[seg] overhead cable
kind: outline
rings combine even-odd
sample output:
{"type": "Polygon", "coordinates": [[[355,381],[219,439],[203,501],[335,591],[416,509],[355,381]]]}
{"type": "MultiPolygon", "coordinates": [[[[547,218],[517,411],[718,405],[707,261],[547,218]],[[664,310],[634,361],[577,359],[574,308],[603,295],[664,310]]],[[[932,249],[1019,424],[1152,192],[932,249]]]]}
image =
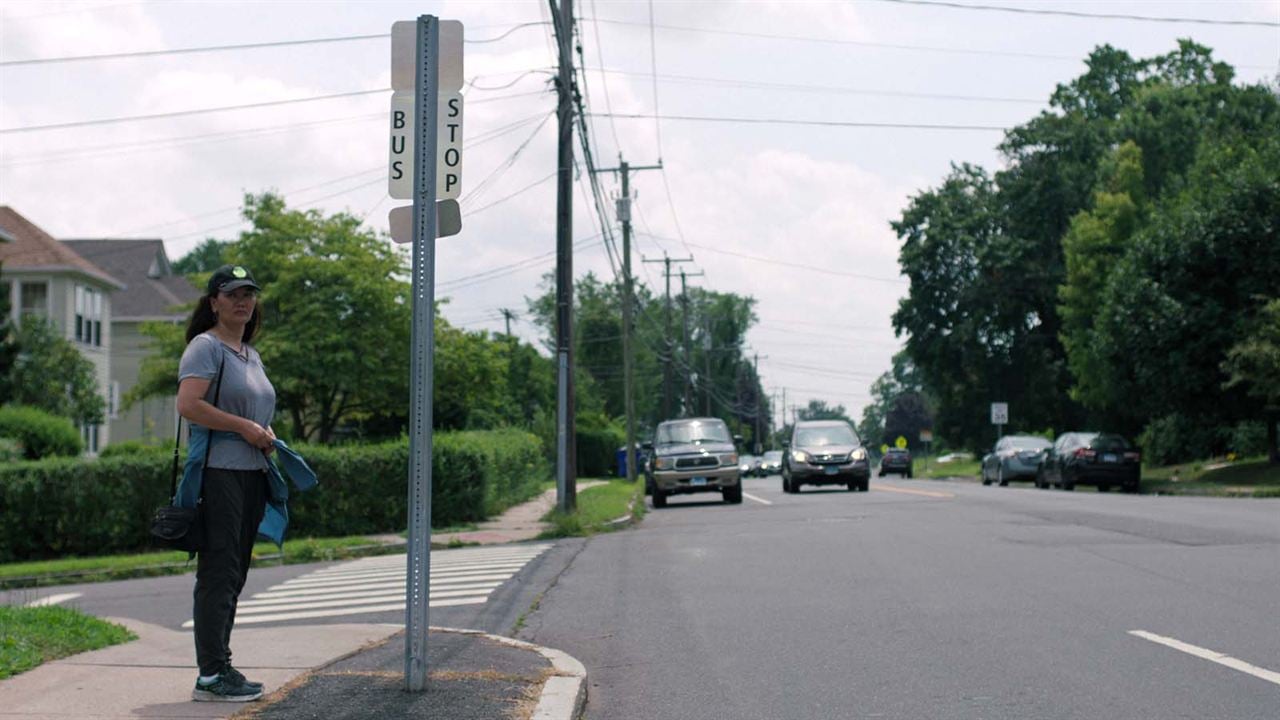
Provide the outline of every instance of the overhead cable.
{"type": "Polygon", "coordinates": [[[1205,18],[1157,16],[1111,13],[1097,13],[1069,10],[969,4],[939,0],[875,0],[881,2],[908,5],[927,6],[961,10],[998,12],[1020,14],[1058,16],[1088,19],[1101,19],[1169,23],[1229,26],[1280,27],[1280,22],[1274,22],[1258,20],[1225,20],[1205,18]]]}
{"type": "MultiPolygon", "coordinates": [[[[244,43],[156,50],[25,59],[0,61],[0,67],[96,61],[217,52],[236,50],[248,50],[281,47],[386,39],[391,37],[390,33],[376,33],[354,35],[249,43],[244,43]]],[[[499,41],[524,28],[545,25],[545,22],[526,22],[514,26],[502,34],[492,38],[480,39],[464,39],[465,44],[485,44],[499,41]]]]}
{"type": "MultiPolygon", "coordinates": [[[[839,127],[933,130],[978,131],[1006,131],[1007,127],[988,125],[939,124],[921,123],[891,123],[881,122],[808,120],[784,118],[754,118],[732,117],[665,115],[660,119],[700,122],[751,124],[768,124],[839,127]]],[[[608,115],[613,118],[646,120],[654,116],[638,113],[613,113],[608,115]]],[[[596,113],[597,116],[606,117],[606,113],[596,113]]]]}
{"type": "Polygon", "coordinates": [[[906,279],[881,277],[857,273],[853,273],[812,265],[730,251],[711,246],[692,243],[688,243],[691,247],[696,247],[710,252],[738,257],[749,260],[826,274],[896,284],[906,284],[910,282],[906,279]]]}

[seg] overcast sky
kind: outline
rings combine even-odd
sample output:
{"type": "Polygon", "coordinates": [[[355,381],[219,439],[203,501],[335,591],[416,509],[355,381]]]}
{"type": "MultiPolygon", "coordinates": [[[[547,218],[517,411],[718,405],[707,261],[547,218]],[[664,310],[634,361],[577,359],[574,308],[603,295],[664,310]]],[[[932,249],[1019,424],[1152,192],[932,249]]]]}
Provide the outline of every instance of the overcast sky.
{"type": "MultiPolygon", "coordinates": [[[[1069,17],[894,2],[625,2],[577,0],[590,112],[671,116],[665,120],[593,117],[591,139],[600,165],[664,163],[665,171],[634,174],[636,237],[634,261],[639,280],[662,292],[660,265],[640,263],[643,258],[692,257],[690,284],[756,297],[760,323],[748,336],[768,392],[786,391],[789,405],[823,398],[859,417],[871,384],[901,346],[889,319],[908,286],[897,270],[898,242],[889,227],[913,193],[937,185],[952,163],[969,162],[998,169],[1000,131],[1034,117],[1056,85],[1080,75],[1087,52],[1106,42],[1142,58],[1170,51],[1183,36],[1208,45],[1248,84],[1273,80],[1280,68],[1280,0],[1196,2],[1053,2],[985,0],[986,6],[1265,23],[1238,25],[1069,17]],[[750,118],[963,126],[950,129],[869,128],[745,123],[750,118]],[[675,116],[740,119],[732,122],[679,119],[675,116]]],[[[207,237],[235,238],[242,193],[275,189],[293,206],[352,212],[382,232],[395,201],[387,197],[387,119],[390,101],[389,39],[377,37],[340,42],[58,63],[0,65],[0,199],[57,237],[160,237],[175,259],[207,237]],[[18,132],[14,129],[360,92],[367,94],[265,107],[18,132]]],[[[32,59],[387,34],[392,22],[427,13],[464,22],[466,91],[462,234],[440,241],[437,276],[450,322],[472,329],[502,330],[501,307],[521,312],[553,262],[555,219],[555,99],[547,80],[556,61],[546,2],[4,2],[0,2],[0,63],[32,59]]],[[[575,190],[575,271],[613,277],[583,178],[575,190]]],[[[532,341],[540,332],[524,317],[512,329],[532,341]]],[[[606,175],[602,184],[612,198],[618,181],[606,175]]]]}

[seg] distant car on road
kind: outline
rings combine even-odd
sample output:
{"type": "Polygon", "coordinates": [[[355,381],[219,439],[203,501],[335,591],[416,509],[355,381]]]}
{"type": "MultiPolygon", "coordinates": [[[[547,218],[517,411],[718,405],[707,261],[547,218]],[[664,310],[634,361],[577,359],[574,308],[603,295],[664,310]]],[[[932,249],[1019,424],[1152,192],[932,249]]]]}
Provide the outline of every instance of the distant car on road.
{"type": "Polygon", "coordinates": [[[846,422],[838,420],[800,421],[796,423],[789,442],[785,443],[782,465],[783,491],[796,494],[804,484],[820,485],[843,484],[851,491],[861,490],[865,492],[869,489],[870,463],[868,454],[852,427],[846,422]]]}
{"type": "Polygon", "coordinates": [[[761,458],[761,461],[758,473],[760,477],[781,473],[783,455],[783,451],[766,451],[761,458]]]}
{"type": "Polygon", "coordinates": [[[752,477],[759,474],[761,462],[761,458],[753,455],[744,455],[740,456],[739,462],[740,474],[743,477],[752,477]]]}
{"type": "Polygon", "coordinates": [[[735,504],[742,503],[742,489],[738,456],[734,440],[726,424],[718,418],[690,418],[663,422],[658,425],[653,442],[644,444],[644,449],[652,454],[646,479],[655,509],[665,507],[669,496],[678,494],[720,492],[725,502],[735,504]]]}
{"type": "Polygon", "coordinates": [[[908,449],[890,448],[880,460],[879,476],[883,477],[888,473],[899,474],[907,478],[913,478],[913,459],[908,449]]]}
{"type": "Polygon", "coordinates": [[[1048,451],[1036,477],[1036,486],[1043,489],[1056,485],[1065,490],[1073,490],[1077,484],[1094,484],[1100,492],[1107,492],[1114,486],[1123,487],[1126,492],[1138,492],[1140,485],[1140,452],[1120,435],[1094,432],[1069,432],[1059,437],[1048,451]]]}
{"type": "Polygon", "coordinates": [[[1025,435],[1009,435],[1001,438],[990,453],[983,457],[981,469],[981,480],[984,485],[989,485],[993,482],[1006,487],[1011,480],[1035,479],[1047,451],[1053,443],[1043,438],[1025,435]]]}

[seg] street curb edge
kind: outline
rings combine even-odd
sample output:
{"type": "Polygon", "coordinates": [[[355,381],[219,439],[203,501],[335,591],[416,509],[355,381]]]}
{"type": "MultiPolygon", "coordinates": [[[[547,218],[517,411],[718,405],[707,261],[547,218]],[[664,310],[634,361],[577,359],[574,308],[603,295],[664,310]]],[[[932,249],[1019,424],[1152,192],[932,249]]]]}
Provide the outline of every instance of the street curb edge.
{"type": "Polygon", "coordinates": [[[431,626],[430,631],[462,634],[483,637],[504,645],[538,652],[550,662],[556,674],[546,680],[530,720],[575,720],[580,716],[586,701],[586,681],[587,673],[584,665],[575,658],[562,651],[537,645],[512,638],[472,630],[431,626]]]}

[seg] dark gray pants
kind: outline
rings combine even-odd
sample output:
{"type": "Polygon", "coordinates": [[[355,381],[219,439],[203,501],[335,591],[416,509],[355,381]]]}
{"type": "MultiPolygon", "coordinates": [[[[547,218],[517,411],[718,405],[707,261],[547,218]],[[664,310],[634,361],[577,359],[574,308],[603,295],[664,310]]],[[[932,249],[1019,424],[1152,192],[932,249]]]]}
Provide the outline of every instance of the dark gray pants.
{"type": "Polygon", "coordinates": [[[203,475],[202,494],[202,509],[205,531],[205,548],[198,553],[193,615],[195,648],[200,674],[206,676],[217,674],[231,661],[230,636],[234,623],[238,598],[245,584],[258,527],[263,517],[267,495],[266,472],[206,468],[203,475]]]}

